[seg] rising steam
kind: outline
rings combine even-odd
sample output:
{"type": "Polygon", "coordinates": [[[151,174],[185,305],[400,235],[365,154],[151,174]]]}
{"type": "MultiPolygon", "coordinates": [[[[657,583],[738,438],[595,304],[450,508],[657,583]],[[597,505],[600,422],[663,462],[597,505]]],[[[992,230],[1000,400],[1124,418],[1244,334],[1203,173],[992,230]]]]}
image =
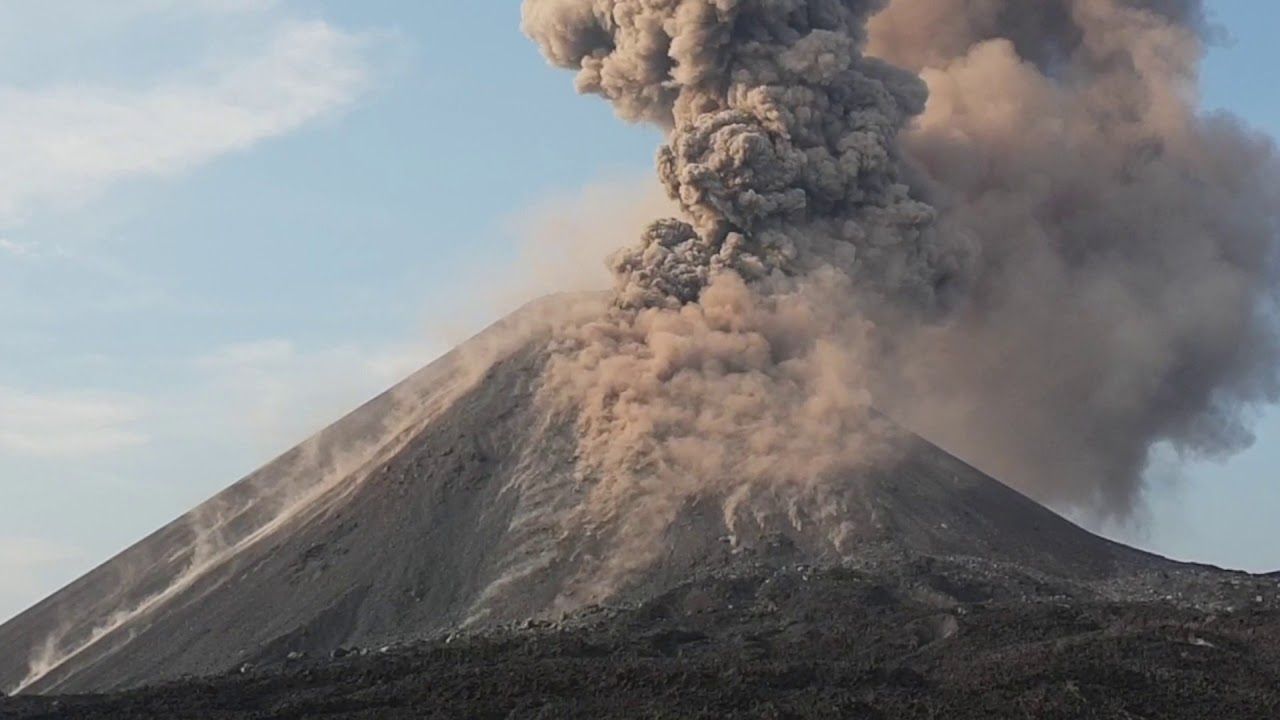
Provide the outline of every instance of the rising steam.
{"type": "Polygon", "coordinates": [[[619,574],[648,561],[681,504],[712,494],[723,498],[729,528],[755,517],[751,499],[786,489],[808,511],[792,523],[828,518],[835,550],[857,534],[822,479],[883,459],[874,407],[1041,500],[1107,515],[1126,517],[1140,498],[1147,456],[1162,441],[1192,453],[1226,453],[1248,445],[1248,409],[1276,397],[1277,340],[1273,317],[1280,182],[1272,144],[1228,117],[1198,115],[1194,90],[1202,48],[1200,3],[1193,0],[524,0],[524,28],[553,64],[577,71],[577,89],[605,97],[628,120],[655,123],[669,131],[658,157],[659,176],[683,216],[655,222],[637,244],[612,255],[616,306],[608,318],[562,338],[548,374],[548,393],[572,407],[581,429],[580,469],[592,484],[582,515],[615,528],[626,551],[606,561],[619,574]]]}

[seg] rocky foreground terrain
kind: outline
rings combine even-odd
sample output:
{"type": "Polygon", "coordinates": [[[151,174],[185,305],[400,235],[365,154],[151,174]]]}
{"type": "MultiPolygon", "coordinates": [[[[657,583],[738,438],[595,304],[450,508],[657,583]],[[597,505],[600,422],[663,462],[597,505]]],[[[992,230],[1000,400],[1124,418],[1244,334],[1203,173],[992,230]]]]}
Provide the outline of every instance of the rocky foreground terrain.
{"type": "Polygon", "coordinates": [[[1280,577],[1243,575],[1190,566],[1092,584],[1074,584],[988,561],[907,556],[889,550],[859,567],[817,568],[746,563],[692,580],[640,604],[589,608],[554,622],[529,622],[469,635],[455,633],[392,646],[342,648],[324,657],[296,656],[274,665],[245,667],[228,674],[107,695],[0,699],[0,718],[567,718],[1058,718],[1280,718],[1280,577]]]}

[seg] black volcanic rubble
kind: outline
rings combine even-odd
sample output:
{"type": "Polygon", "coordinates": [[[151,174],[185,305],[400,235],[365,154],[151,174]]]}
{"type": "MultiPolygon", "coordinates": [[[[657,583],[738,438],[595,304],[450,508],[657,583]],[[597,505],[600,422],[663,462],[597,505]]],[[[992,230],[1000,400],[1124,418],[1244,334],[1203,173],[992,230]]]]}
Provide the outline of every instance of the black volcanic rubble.
{"type": "Polygon", "coordinates": [[[553,622],[529,622],[378,648],[349,648],[318,659],[300,656],[269,666],[105,696],[18,697],[0,701],[0,718],[452,718],[974,718],[1228,718],[1242,720],[1280,717],[1280,580],[1192,567],[1098,586],[1056,583],[1010,567],[976,560],[884,555],[880,562],[849,568],[743,566],[692,580],[647,601],[624,606],[588,608],[553,622]]]}

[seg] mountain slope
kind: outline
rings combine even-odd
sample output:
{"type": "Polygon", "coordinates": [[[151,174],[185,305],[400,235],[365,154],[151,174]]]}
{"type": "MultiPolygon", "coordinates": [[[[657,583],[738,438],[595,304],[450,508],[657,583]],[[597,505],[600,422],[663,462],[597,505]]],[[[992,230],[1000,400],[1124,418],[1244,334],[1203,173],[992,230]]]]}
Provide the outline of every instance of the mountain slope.
{"type": "MultiPolygon", "coordinates": [[[[0,628],[0,688],[41,693],[102,691],[280,661],[295,653],[322,654],[343,646],[373,647],[419,639],[438,633],[560,613],[573,607],[564,599],[592,557],[606,551],[595,538],[566,532],[555,520],[580,501],[584,480],[575,475],[575,428],[572,419],[549,413],[536,400],[550,318],[571,316],[596,300],[564,297],[537,303],[505,320],[185,516],[0,628]]],[[[651,597],[695,576],[738,564],[855,564],[896,552],[981,559],[1086,583],[1164,562],[1096,537],[920,439],[902,433],[892,465],[839,479],[834,491],[845,495],[848,517],[837,519],[857,528],[858,553],[841,555],[830,550],[830,525],[781,512],[761,519],[751,534],[725,527],[722,498],[704,497],[680,510],[663,539],[666,552],[614,594],[617,599],[651,597]]]]}

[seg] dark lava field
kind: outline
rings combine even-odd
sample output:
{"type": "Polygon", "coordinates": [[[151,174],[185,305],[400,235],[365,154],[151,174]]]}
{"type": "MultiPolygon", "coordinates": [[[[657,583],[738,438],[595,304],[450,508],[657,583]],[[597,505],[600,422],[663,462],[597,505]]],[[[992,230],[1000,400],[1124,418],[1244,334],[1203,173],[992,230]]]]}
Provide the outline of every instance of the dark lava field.
{"type": "Polygon", "coordinates": [[[859,569],[767,568],[702,577],[638,605],[590,608],[555,622],[525,624],[395,646],[341,649],[325,657],[302,657],[213,677],[100,696],[18,697],[0,701],[0,718],[574,718],[992,718],[1239,719],[1280,717],[1280,579],[1194,568],[1130,578],[1119,585],[1072,586],[1012,568],[972,560],[894,557],[859,569]]]}

